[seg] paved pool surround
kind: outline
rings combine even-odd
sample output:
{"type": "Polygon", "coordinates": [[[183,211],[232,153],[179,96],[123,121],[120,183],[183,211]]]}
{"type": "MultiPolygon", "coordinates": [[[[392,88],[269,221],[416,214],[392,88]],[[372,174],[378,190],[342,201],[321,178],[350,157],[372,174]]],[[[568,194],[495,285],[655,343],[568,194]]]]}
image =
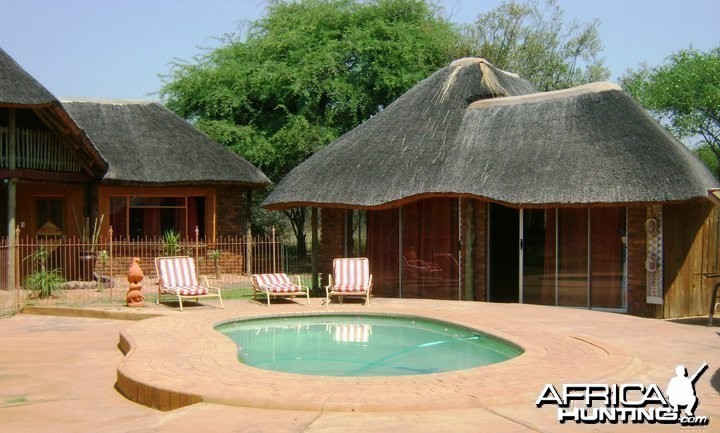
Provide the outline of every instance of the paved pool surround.
{"type": "Polygon", "coordinates": [[[595,322],[607,318],[608,322],[648,320],[614,314],[553,307],[473,302],[384,299],[373,299],[369,306],[354,302],[324,306],[319,299],[313,299],[311,306],[289,301],[279,301],[269,307],[249,301],[224,310],[200,306],[187,308],[183,313],[143,320],[121,331],[119,347],[125,355],[117,370],[117,389],[130,400],[160,410],[167,411],[201,402],[254,408],[354,412],[388,412],[475,408],[517,403],[525,405],[534,402],[546,383],[620,383],[623,379],[636,383],[643,377],[643,363],[624,348],[612,343],[612,333],[609,327],[607,338],[598,338],[596,331],[584,332],[583,319],[591,313],[595,322]],[[445,321],[489,333],[512,342],[525,350],[522,355],[498,364],[443,373],[390,377],[343,377],[313,376],[269,371],[244,365],[237,361],[237,348],[234,342],[213,329],[218,324],[239,319],[299,314],[360,314],[365,313],[416,316],[445,321]],[[550,317],[563,315],[563,321],[577,319],[577,328],[553,327],[551,321],[535,321],[534,317],[550,317]]]}

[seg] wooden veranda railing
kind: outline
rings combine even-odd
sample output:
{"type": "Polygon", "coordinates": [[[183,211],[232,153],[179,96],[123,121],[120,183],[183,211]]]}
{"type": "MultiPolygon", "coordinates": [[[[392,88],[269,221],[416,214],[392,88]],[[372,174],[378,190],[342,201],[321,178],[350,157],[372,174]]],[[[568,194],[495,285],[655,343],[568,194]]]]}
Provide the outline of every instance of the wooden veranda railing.
{"type": "MultiPolygon", "coordinates": [[[[81,163],[76,153],[71,146],[63,145],[59,135],[55,132],[20,128],[15,128],[15,137],[14,162],[15,168],[52,171],[73,172],[81,172],[81,163]]],[[[5,168],[9,167],[11,150],[10,145],[10,131],[8,127],[0,127],[0,167],[5,168]]]]}

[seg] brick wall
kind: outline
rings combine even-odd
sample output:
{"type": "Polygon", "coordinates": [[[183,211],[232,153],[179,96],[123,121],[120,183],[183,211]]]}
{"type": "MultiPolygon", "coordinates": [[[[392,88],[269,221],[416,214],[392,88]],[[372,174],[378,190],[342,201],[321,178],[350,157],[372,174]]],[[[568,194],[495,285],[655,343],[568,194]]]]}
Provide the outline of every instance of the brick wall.
{"type": "Polygon", "coordinates": [[[480,200],[474,200],[474,206],[475,228],[474,251],[475,256],[474,265],[474,295],[473,299],[476,301],[487,301],[487,230],[488,226],[487,215],[488,203],[480,200]]]}
{"type": "Polygon", "coordinates": [[[319,270],[323,275],[323,279],[322,283],[325,284],[327,280],[327,276],[332,272],[332,262],[334,258],[344,257],[344,245],[345,209],[323,208],[320,211],[320,235],[319,258],[319,270]]]}
{"type": "MultiPolygon", "coordinates": [[[[245,235],[247,214],[246,203],[246,190],[237,186],[222,186],[217,188],[216,205],[216,224],[218,236],[240,236],[245,235]]],[[[207,221],[208,227],[212,221],[207,221]]]]}

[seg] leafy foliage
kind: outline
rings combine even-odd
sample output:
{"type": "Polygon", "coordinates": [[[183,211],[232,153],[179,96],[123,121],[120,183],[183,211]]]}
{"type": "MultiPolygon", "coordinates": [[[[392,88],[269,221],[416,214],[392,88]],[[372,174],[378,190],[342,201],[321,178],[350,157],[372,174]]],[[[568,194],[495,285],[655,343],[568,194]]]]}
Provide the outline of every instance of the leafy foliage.
{"type": "MultiPolygon", "coordinates": [[[[450,61],[458,38],[451,25],[440,17],[425,1],[413,0],[316,0],[292,1],[270,0],[265,18],[249,24],[247,32],[240,36],[226,36],[224,45],[203,55],[193,63],[183,62],[174,65],[161,91],[168,108],[192,122],[205,133],[246,158],[276,182],[298,164],[343,133],[353,128],[398,97],[416,83],[450,61]]],[[[290,214],[294,232],[302,239],[305,214],[304,209],[290,214]]]]}
{"type": "Polygon", "coordinates": [[[637,71],[629,71],[622,79],[623,88],[656,116],[661,122],[669,127],[673,133],[683,138],[698,137],[697,152],[719,178],[720,175],[720,46],[703,53],[691,48],[674,53],[668,59],[664,65],[655,67],[643,66],[637,71]]]}
{"type": "Polygon", "coordinates": [[[176,256],[180,256],[184,254],[181,244],[182,238],[180,233],[176,233],[171,229],[167,229],[163,234],[160,239],[163,246],[163,255],[169,257],[176,256]]]}
{"type": "Polygon", "coordinates": [[[450,24],[437,17],[423,0],[381,0],[366,2],[343,0],[309,0],[297,2],[273,0],[269,4],[266,16],[250,25],[245,37],[227,36],[226,44],[199,58],[195,64],[179,63],[174,66],[161,92],[169,108],[197,125],[204,132],[247,158],[275,181],[320,148],[363,121],[402,94],[410,87],[449,61],[456,37],[450,24]]]}
{"type": "Polygon", "coordinates": [[[609,77],[609,72],[599,54],[603,48],[598,32],[599,20],[589,24],[576,22],[565,23],[562,10],[554,0],[548,0],[542,5],[539,0],[531,0],[520,3],[513,0],[503,3],[495,9],[480,15],[473,25],[466,26],[463,30],[463,40],[460,50],[468,55],[483,57],[491,61],[495,66],[517,73],[534,84],[542,91],[562,89],[594,81],[604,80],[609,77]]]}
{"type": "Polygon", "coordinates": [[[34,252],[27,256],[24,260],[31,260],[39,269],[26,277],[25,284],[25,288],[33,292],[33,296],[39,298],[45,298],[54,297],[62,292],[62,284],[66,281],[61,274],[60,269],[47,270],[47,261],[50,256],[50,252],[41,244],[34,252]]]}
{"type": "Polygon", "coordinates": [[[39,298],[46,298],[55,297],[62,292],[62,285],[65,281],[58,268],[50,270],[41,270],[31,274],[26,277],[25,288],[33,292],[33,296],[39,298]]]}

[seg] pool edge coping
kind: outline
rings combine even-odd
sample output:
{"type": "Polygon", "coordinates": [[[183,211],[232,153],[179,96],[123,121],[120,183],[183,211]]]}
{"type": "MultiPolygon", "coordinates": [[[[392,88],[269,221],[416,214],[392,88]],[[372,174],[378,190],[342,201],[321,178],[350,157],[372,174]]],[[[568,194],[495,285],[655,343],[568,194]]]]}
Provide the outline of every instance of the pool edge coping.
{"type": "MultiPolygon", "coordinates": [[[[490,329],[456,321],[451,313],[415,308],[411,306],[380,305],[380,310],[361,307],[350,310],[325,307],[278,313],[245,312],[234,310],[205,311],[150,319],[134,324],[121,332],[119,345],[125,356],[118,366],[116,387],[128,399],[162,411],[172,410],[200,402],[269,409],[381,412],[392,411],[476,408],[491,404],[527,401],[529,394],[505,385],[513,370],[552,365],[555,360],[573,357],[576,365],[596,365],[599,360],[607,368],[584,373],[597,380],[622,371],[634,372],[640,367],[634,358],[621,348],[606,341],[582,336],[557,335],[544,326],[523,330],[521,326],[497,323],[498,317],[490,320],[494,328],[490,329]],[[443,321],[465,328],[479,330],[516,345],[525,351],[520,356],[497,364],[469,369],[423,375],[384,377],[359,377],[309,376],[263,370],[243,365],[235,359],[236,348],[233,342],[212,328],[218,324],[232,321],[268,317],[320,314],[359,314],[398,315],[443,321]],[[187,341],[203,341],[200,348],[187,345],[187,341]],[[435,392],[432,387],[443,387],[443,392],[435,392]],[[191,351],[183,356],[183,346],[191,351]],[[172,354],[162,348],[175,348],[172,354]],[[384,391],[397,398],[384,396],[384,391]]],[[[538,381],[551,379],[546,375],[538,374],[538,381]]]]}

